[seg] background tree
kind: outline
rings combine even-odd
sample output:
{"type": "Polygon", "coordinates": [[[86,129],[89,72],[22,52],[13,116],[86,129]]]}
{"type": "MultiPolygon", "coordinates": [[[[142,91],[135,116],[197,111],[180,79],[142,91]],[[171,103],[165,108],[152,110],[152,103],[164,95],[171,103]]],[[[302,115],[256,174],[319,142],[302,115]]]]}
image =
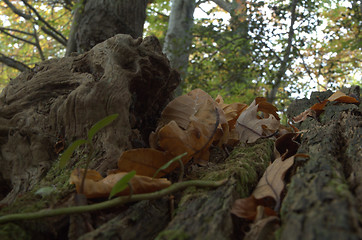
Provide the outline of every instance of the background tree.
{"type": "Polygon", "coordinates": [[[0,60],[1,64],[0,85],[6,84],[9,78],[14,78],[19,72],[17,71],[23,71],[31,67],[36,63],[52,57],[62,57],[64,54],[64,49],[67,43],[67,36],[69,32],[71,17],[71,4],[67,1],[62,2],[54,1],[15,1],[5,0],[0,3],[1,18],[0,19],[1,24],[0,33],[0,60]]]}
{"type": "Polygon", "coordinates": [[[81,53],[89,50],[97,44],[119,33],[128,34],[135,38],[143,36],[143,27],[146,16],[146,8],[148,0],[128,0],[118,1],[108,0],[104,1],[90,0],[79,0],[75,8],[75,12],[68,42],[66,55],[68,55],[72,52],[77,52],[81,53]]]}
{"type": "MultiPolygon", "coordinates": [[[[170,15],[167,32],[165,38],[163,49],[163,51],[169,59],[172,67],[176,68],[180,73],[182,78],[184,79],[186,75],[189,58],[190,49],[192,38],[192,34],[193,18],[194,12],[196,5],[195,0],[173,0],[170,15]]],[[[180,94],[182,91],[180,88],[180,94]]]]}
{"type": "Polygon", "coordinates": [[[5,82],[11,77],[15,77],[18,70],[22,71],[45,59],[64,56],[67,45],[67,55],[74,51],[81,52],[88,50],[97,43],[117,33],[129,33],[134,37],[141,36],[145,17],[147,23],[143,36],[152,34],[158,37],[164,46],[164,50],[174,67],[180,70],[184,78],[184,92],[199,86],[214,96],[219,93],[225,96],[227,101],[242,101],[249,102],[253,95],[263,95],[282,106],[287,104],[291,96],[308,92],[311,87],[327,88],[353,82],[357,83],[361,65],[360,57],[361,49],[361,4],[357,1],[340,1],[334,0],[316,1],[312,0],[294,1],[286,1],[272,0],[268,1],[222,0],[207,1],[179,0],[170,1],[154,0],[147,5],[147,1],[107,1],[101,7],[93,0],[75,2],[71,1],[14,1],[6,0],[0,3],[3,27],[0,34],[1,46],[0,59],[2,66],[1,83],[5,82]],[[203,11],[209,16],[201,19],[193,16],[194,9],[203,11]],[[228,15],[227,22],[219,14],[228,15]],[[185,8],[176,8],[181,5],[185,8]]]}

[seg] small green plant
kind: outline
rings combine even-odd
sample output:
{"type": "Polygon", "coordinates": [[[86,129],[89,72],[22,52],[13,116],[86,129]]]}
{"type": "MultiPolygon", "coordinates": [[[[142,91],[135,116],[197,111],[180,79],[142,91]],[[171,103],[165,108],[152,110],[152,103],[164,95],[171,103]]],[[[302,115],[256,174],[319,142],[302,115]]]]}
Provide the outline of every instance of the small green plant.
{"type": "Polygon", "coordinates": [[[162,170],[164,170],[168,168],[171,164],[177,161],[179,162],[181,171],[180,174],[178,181],[181,182],[183,177],[184,171],[184,167],[183,163],[181,159],[183,156],[187,155],[187,152],[184,153],[179,155],[175,157],[162,166],[157,170],[153,176],[153,178],[162,170]]]}
{"type": "Polygon", "coordinates": [[[132,194],[132,187],[130,183],[128,182],[135,176],[136,172],[136,171],[132,170],[134,171],[132,171],[128,173],[119,180],[113,187],[111,191],[108,199],[110,199],[118,193],[121,192],[128,186],[130,187],[130,197],[132,194]]]}
{"type": "Polygon", "coordinates": [[[85,169],[80,189],[80,193],[83,193],[83,190],[85,178],[89,164],[93,156],[94,152],[93,138],[95,134],[105,127],[107,126],[115,120],[119,115],[120,114],[112,114],[102,119],[93,125],[90,130],[89,130],[87,135],[87,139],[79,139],[75,141],[65,150],[60,159],[59,166],[62,168],[64,168],[73,154],[76,149],[80,146],[84,144],[88,145],[90,149],[90,152],[87,157],[85,169]]]}

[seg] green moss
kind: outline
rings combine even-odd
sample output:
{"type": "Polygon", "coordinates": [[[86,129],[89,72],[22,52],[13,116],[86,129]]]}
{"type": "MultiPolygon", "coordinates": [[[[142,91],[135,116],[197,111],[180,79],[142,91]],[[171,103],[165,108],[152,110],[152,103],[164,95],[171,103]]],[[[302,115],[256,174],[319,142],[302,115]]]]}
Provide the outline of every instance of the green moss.
{"type": "Polygon", "coordinates": [[[274,233],[274,239],[277,240],[281,239],[282,229],[282,227],[278,228],[274,233]]]}
{"type": "MultiPolygon", "coordinates": [[[[63,199],[70,194],[75,191],[74,185],[69,184],[69,179],[72,169],[68,168],[63,169],[59,167],[59,159],[57,159],[49,170],[44,178],[29,191],[17,197],[17,198],[13,203],[8,206],[1,208],[0,215],[3,215],[11,213],[18,213],[33,212],[38,211],[42,209],[51,207],[58,203],[62,199],[63,199]],[[34,193],[44,187],[51,187],[55,190],[50,194],[46,196],[42,196],[34,193]]],[[[82,157],[79,157],[80,160],[76,162],[74,168],[81,167],[85,165],[86,157],[84,154],[82,157]]],[[[77,151],[77,155],[81,154],[77,151]]]]}
{"type": "Polygon", "coordinates": [[[329,181],[328,186],[332,187],[339,196],[346,196],[350,194],[349,188],[348,184],[343,181],[342,179],[338,178],[335,177],[329,181]]]}
{"type": "Polygon", "coordinates": [[[164,239],[171,240],[182,240],[189,239],[190,237],[187,233],[182,230],[178,229],[173,229],[175,230],[166,230],[161,232],[155,239],[156,240],[160,240],[164,239]]]}
{"type": "MultiPolygon", "coordinates": [[[[74,185],[69,184],[69,179],[72,169],[68,168],[61,169],[58,165],[59,163],[59,159],[57,159],[47,173],[46,176],[29,191],[17,197],[15,201],[11,204],[2,208],[1,207],[0,216],[12,213],[17,213],[36,212],[40,210],[52,207],[59,203],[63,199],[70,195],[75,189],[74,185]],[[54,189],[50,194],[41,195],[35,193],[40,189],[46,187],[50,187],[54,189]]],[[[40,220],[27,222],[23,229],[17,225],[2,225],[0,229],[1,232],[0,239],[28,239],[21,237],[12,238],[13,234],[19,234],[26,233],[24,229],[29,229],[32,233],[28,234],[38,234],[32,231],[42,232],[47,230],[49,223],[46,218],[40,220]],[[19,230],[15,229],[19,227],[19,230]]],[[[81,156],[75,164],[74,168],[84,166],[86,158],[81,156]]]]}
{"type": "Polygon", "coordinates": [[[213,180],[215,181],[229,178],[232,176],[237,179],[237,191],[240,193],[241,197],[245,197],[249,195],[252,188],[254,188],[260,176],[264,171],[269,164],[273,155],[273,147],[274,141],[267,139],[259,139],[256,143],[243,146],[237,146],[232,152],[230,156],[226,159],[225,163],[218,165],[218,167],[209,171],[206,170],[201,178],[201,179],[206,180],[213,180]]]}
{"type": "MultiPolygon", "coordinates": [[[[271,156],[273,156],[274,142],[268,139],[259,139],[256,143],[243,146],[237,146],[232,152],[225,162],[212,167],[200,168],[198,173],[194,173],[199,179],[216,181],[233,177],[237,180],[236,190],[240,195],[240,197],[247,197],[255,186],[271,160],[271,156]]],[[[182,211],[183,207],[187,207],[187,203],[193,199],[207,196],[208,189],[201,189],[193,187],[189,187],[184,191],[181,199],[175,212],[182,211]]]]}

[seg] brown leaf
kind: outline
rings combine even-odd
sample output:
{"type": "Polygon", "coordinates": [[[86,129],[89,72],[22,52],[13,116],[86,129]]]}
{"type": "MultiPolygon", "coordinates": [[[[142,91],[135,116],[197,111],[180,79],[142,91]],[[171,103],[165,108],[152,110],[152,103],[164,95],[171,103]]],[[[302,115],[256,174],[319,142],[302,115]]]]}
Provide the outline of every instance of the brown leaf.
{"type": "MultiPolygon", "coordinates": [[[[113,187],[127,172],[120,172],[115,174],[111,174],[104,178],[103,177],[99,178],[100,174],[94,170],[88,170],[87,173],[84,184],[84,189],[83,194],[88,198],[104,198],[108,197],[110,192],[113,187]]],[[[133,194],[148,193],[160,190],[166,188],[171,185],[171,182],[164,178],[158,179],[153,179],[149,177],[136,175],[129,181],[132,187],[133,194]]],[[[76,185],[77,192],[79,193],[82,180],[84,172],[84,169],[76,169],[72,171],[70,178],[70,183],[76,185]]],[[[122,196],[130,194],[130,189],[128,187],[123,191],[116,195],[118,196],[122,196]]]]}
{"type": "Polygon", "coordinates": [[[179,127],[185,130],[189,125],[191,120],[191,116],[193,116],[198,113],[199,109],[203,106],[204,103],[208,101],[210,102],[214,102],[211,96],[202,90],[200,89],[195,89],[184,95],[180,96],[176,98],[167,105],[161,114],[160,123],[166,124],[171,121],[175,121],[179,127]]]}
{"type": "Polygon", "coordinates": [[[256,216],[257,203],[255,197],[251,195],[251,196],[247,198],[237,199],[234,203],[231,210],[231,213],[241,218],[249,219],[250,220],[254,220],[256,216]]]}
{"type": "MultiPolygon", "coordinates": [[[[159,149],[158,143],[162,141],[160,138],[160,133],[161,129],[172,121],[176,122],[177,126],[183,130],[189,130],[200,124],[194,124],[197,122],[204,123],[202,128],[208,128],[208,124],[212,122],[211,126],[213,133],[215,136],[213,140],[217,141],[220,145],[225,143],[228,139],[229,127],[223,111],[210,95],[200,89],[195,89],[187,94],[179,97],[170,102],[162,112],[160,122],[156,131],[150,135],[149,141],[151,146],[154,148],[159,149]],[[216,122],[216,117],[218,120],[217,130],[213,129],[216,122]],[[194,122],[192,125],[191,122],[194,122]]],[[[199,127],[195,127],[197,128],[190,131],[200,131],[199,127]]]]}
{"type": "MultiPolygon", "coordinates": [[[[153,177],[154,173],[162,166],[172,159],[172,156],[165,152],[150,148],[137,148],[139,149],[134,149],[123,152],[118,162],[118,167],[120,171],[129,172],[135,169],[136,174],[146,176],[153,177]]],[[[168,168],[160,172],[156,177],[160,177],[168,173],[179,166],[175,163],[168,168]]]]}
{"type": "Polygon", "coordinates": [[[309,108],[308,109],[296,116],[291,119],[296,123],[303,121],[309,117],[314,117],[315,119],[316,115],[316,112],[313,110],[309,108]]]}
{"type": "Polygon", "coordinates": [[[173,156],[177,156],[185,152],[189,153],[182,159],[186,164],[195,154],[199,154],[194,158],[199,159],[203,156],[200,160],[208,161],[208,155],[209,147],[213,141],[216,131],[218,124],[217,110],[213,107],[211,108],[207,107],[208,103],[206,102],[204,108],[193,118],[196,119],[191,121],[189,126],[186,130],[182,130],[176,123],[177,122],[172,121],[161,129],[159,132],[159,146],[166,152],[173,156]]]}
{"type": "Polygon", "coordinates": [[[324,110],[325,105],[330,101],[334,101],[344,103],[358,103],[360,102],[356,99],[352,97],[345,95],[342,91],[338,91],[333,94],[327,99],[319,103],[314,104],[312,107],[304,111],[304,112],[293,118],[292,118],[295,123],[297,123],[303,121],[309,116],[314,117],[314,118],[319,116],[324,110]]]}
{"type": "Polygon", "coordinates": [[[339,90],[337,91],[328,98],[329,101],[336,101],[344,103],[359,103],[359,101],[355,98],[348,96],[339,90]]]}
{"type": "Polygon", "coordinates": [[[255,99],[248,108],[242,112],[237,120],[236,127],[236,131],[238,132],[240,141],[247,143],[253,143],[262,136],[264,132],[274,131],[278,130],[280,124],[278,120],[272,114],[267,118],[259,118],[257,114],[258,109],[258,105],[256,105],[255,99]]]}
{"type": "MultiPolygon", "coordinates": [[[[250,220],[255,220],[256,217],[258,213],[258,206],[265,206],[264,202],[257,199],[252,195],[247,198],[237,199],[233,204],[231,211],[231,213],[241,218],[244,218],[250,220]]],[[[262,215],[267,216],[277,216],[276,212],[268,207],[263,207],[262,210],[263,211],[262,215]]]]}
{"type": "Polygon", "coordinates": [[[219,94],[215,100],[223,111],[225,115],[225,118],[228,123],[229,127],[229,129],[234,129],[237,119],[241,113],[242,111],[246,109],[248,105],[247,104],[237,103],[225,104],[221,96],[219,94]]]}
{"type": "MultiPolygon", "coordinates": [[[[266,98],[262,97],[258,97],[254,99],[256,100],[255,101],[258,106],[258,111],[259,111],[263,112],[267,114],[272,114],[277,120],[281,120],[280,119],[277,113],[278,109],[273,105],[271,103],[267,102],[266,98]]],[[[268,116],[269,115],[266,115],[266,119],[268,116]]]]}
{"type": "Polygon", "coordinates": [[[292,156],[295,155],[298,149],[300,144],[293,140],[300,134],[296,133],[287,133],[280,137],[275,141],[275,146],[278,151],[282,157],[282,161],[283,160],[292,156]]]}
{"type": "Polygon", "coordinates": [[[314,104],[310,109],[315,111],[317,115],[318,116],[320,116],[318,115],[324,111],[325,104],[326,105],[329,101],[327,100],[325,100],[319,103],[314,104]]]}
{"type": "Polygon", "coordinates": [[[292,156],[283,161],[281,158],[277,158],[266,170],[252,194],[256,199],[262,199],[267,197],[271,197],[275,200],[277,204],[280,204],[280,196],[285,186],[284,182],[284,178],[287,171],[294,163],[294,156],[292,156]]]}

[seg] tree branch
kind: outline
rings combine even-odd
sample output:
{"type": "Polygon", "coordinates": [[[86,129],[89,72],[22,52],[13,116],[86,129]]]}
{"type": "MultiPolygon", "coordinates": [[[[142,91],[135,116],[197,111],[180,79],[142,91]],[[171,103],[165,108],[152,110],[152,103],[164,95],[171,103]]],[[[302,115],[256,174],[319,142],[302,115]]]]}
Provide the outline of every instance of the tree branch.
{"type": "Polygon", "coordinates": [[[8,0],[3,0],[12,11],[16,14],[22,17],[27,20],[29,20],[33,17],[29,14],[26,14],[22,12],[22,11],[18,9],[8,0]]]}
{"type": "MultiPolygon", "coordinates": [[[[64,41],[58,41],[65,46],[66,46],[67,39],[58,31],[53,27],[43,18],[40,15],[35,8],[28,3],[27,0],[22,0],[23,3],[33,11],[40,21],[44,23],[50,30],[48,30],[53,32],[60,37],[64,41]],[[66,42],[65,43],[65,44],[62,43],[66,42]]],[[[56,39],[57,41],[59,40],[57,39],[56,39]]],[[[43,30],[43,27],[42,28],[43,30]]]]}
{"type": "Polygon", "coordinates": [[[4,55],[5,54],[0,53],[0,62],[1,62],[8,66],[16,69],[22,72],[26,70],[27,70],[31,69],[26,65],[21,62],[15,60],[4,55]]]}
{"type": "Polygon", "coordinates": [[[12,221],[21,220],[25,220],[36,219],[54,216],[70,214],[81,213],[93,211],[101,210],[122,205],[122,204],[144,200],[150,200],[159,198],[184,189],[191,186],[200,187],[206,187],[215,188],[225,184],[227,180],[215,181],[192,180],[187,182],[176,183],[165,189],[155,192],[143,194],[134,194],[136,195],[118,197],[114,199],[107,201],[90,205],[76,206],[63,208],[53,209],[47,209],[41,210],[37,212],[31,213],[21,213],[5,215],[0,217],[0,224],[12,221]]]}
{"type": "Polygon", "coordinates": [[[43,26],[41,28],[42,32],[43,31],[50,36],[60,43],[64,46],[67,46],[67,40],[65,40],[59,37],[50,30],[43,26]]]}
{"type": "Polygon", "coordinates": [[[294,36],[294,25],[296,18],[296,6],[298,2],[298,0],[293,0],[291,4],[291,18],[288,36],[287,46],[285,50],[285,53],[283,57],[283,61],[281,63],[279,70],[276,75],[276,79],[271,91],[268,97],[268,102],[273,102],[275,98],[278,89],[284,76],[287,69],[287,66],[289,62],[290,56],[289,56],[291,51],[292,43],[294,36]]]}
{"type": "MultiPolygon", "coordinates": [[[[46,20],[42,18],[35,8],[34,8],[25,0],[23,0],[23,3],[33,11],[41,22],[43,22],[48,28],[41,26],[41,29],[47,34],[53,38],[64,46],[68,45],[67,44],[67,39],[58,31],[51,26],[46,20]]],[[[11,10],[16,14],[22,17],[27,20],[29,20],[33,19],[32,15],[28,14],[26,14],[20,10],[15,7],[9,0],[4,0],[4,1],[11,10]]]]}
{"type": "Polygon", "coordinates": [[[221,8],[227,12],[231,14],[233,9],[232,7],[232,3],[228,1],[224,0],[211,0],[221,8]]]}
{"type": "Polygon", "coordinates": [[[0,27],[0,31],[2,30],[7,31],[11,31],[16,32],[27,35],[34,36],[33,33],[31,33],[23,31],[17,29],[13,29],[9,28],[0,27]]]}
{"type": "Polygon", "coordinates": [[[266,44],[262,39],[261,41],[262,45],[263,45],[268,48],[271,53],[273,53],[273,55],[277,58],[279,62],[282,62],[282,60],[273,49],[266,44]]]}
{"type": "Polygon", "coordinates": [[[34,36],[36,44],[35,46],[36,46],[39,52],[39,56],[40,55],[42,61],[46,60],[45,59],[45,58],[44,54],[40,45],[39,39],[37,33],[37,31],[34,25],[33,26],[34,36]]]}
{"type": "MultiPolygon", "coordinates": [[[[310,70],[305,61],[303,56],[300,51],[297,47],[293,45],[293,46],[297,51],[298,54],[302,61],[302,63],[310,78],[311,79],[313,80],[313,78],[311,74],[310,70]]],[[[320,86],[326,90],[327,90],[327,88],[319,83],[318,79],[316,79],[316,83],[320,86]]]]}
{"type": "MultiPolygon", "coordinates": [[[[1,27],[0,29],[0,32],[4,33],[4,34],[16,39],[32,45],[36,46],[36,43],[34,43],[30,41],[25,39],[12,34],[7,32],[8,31],[4,31],[1,27]]],[[[32,33],[31,35],[33,35],[32,33]]],[[[29,34],[30,36],[30,33],[29,34]]]]}

